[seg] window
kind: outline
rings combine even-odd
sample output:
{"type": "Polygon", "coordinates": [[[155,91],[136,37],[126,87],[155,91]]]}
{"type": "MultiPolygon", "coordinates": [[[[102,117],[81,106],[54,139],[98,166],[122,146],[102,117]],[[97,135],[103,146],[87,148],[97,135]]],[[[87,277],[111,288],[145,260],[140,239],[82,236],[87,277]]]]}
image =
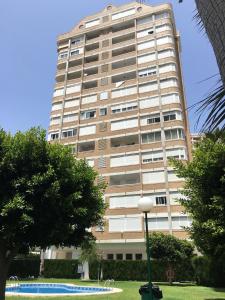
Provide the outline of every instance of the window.
{"type": "Polygon", "coordinates": [[[156,199],[156,205],[166,205],[167,204],[167,200],[166,196],[157,196],[156,199]]]}
{"type": "Polygon", "coordinates": [[[56,117],[52,117],[50,121],[50,126],[55,125],[56,125],[60,124],[61,118],[62,117],[58,116],[56,117]]]}
{"type": "Polygon", "coordinates": [[[79,55],[79,50],[74,50],[70,52],[71,57],[72,56],[79,55]]]}
{"type": "Polygon", "coordinates": [[[166,88],[173,87],[177,87],[178,85],[177,79],[173,78],[168,79],[160,80],[160,88],[166,88]]]}
{"type": "Polygon", "coordinates": [[[177,94],[166,94],[168,95],[164,95],[161,97],[162,105],[165,105],[173,103],[178,103],[180,102],[179,95],[177,94]]]}
{"type": "Polygon", "coordinates": [[[54,92],[53,96],[55,97],[62,96],[64,93],[64,89],[55,89],[54,92]]]}
{"type": "Polygon", "coordinates": [[[49,134],[50,140],[58,140],[59,138],[59,133],[57,132],[53,133],[51,133],[49,134]]]}
{"type": "Polygon", "coordinates": [[[176,129],[166,130],[165,131],[165,139],[167,140],[180,139],[184,139],[184,134],[183,129],[179,128],[176,129]]]}
{"type": "Polygon", "coordinates": [[[79,84],[77,85],[75,85],[67,86],[66,90],[66,94],[76,93],[80,91],[81,89],[81,85],[79,84]]]}
{"type": "Polygon", "coordinates": [[[77,133],[77,129],[69,129],[67,130],[63,130],[61,136],[62,134],[62,138],[67,138],[75,136],[77,133]]]}
{"type": "Polygon", "coordinates": [[[160,74],[170,72],[176,71],[176,65],[171,63],[171,64],[160,65],[159,68],[159,72],[160,74]]]}
{"type": "Polygon", "coordinates": [[[150,35],[154,33],[154,29],[153,28],[150,28],[137,32],[137,38],[140,38],[150,35]]]}
{"type": "Polygon", "coordinates": [[[135,260],[142,260],[142,254],[141,253],[137,253],[136,255],[135,253],[135,260]]]}
{"type": "MultiPolygon", "coordinates": [[[[90,167],[94,167],[95,163],[94,159],[89,159],[88,158],[87,163],[90,167]]],[[[104,230],[100,230],[98,231],[102,231],[104,230]]]]}
{"type": "Polygon", "coordinates": [[[113,260],[114,259],[114,255],[112,254],[107,254],[107,260],[113,260]]]}
{"type": "Polygon", "coordinates": [[[149,218],[148,221],[149,228],[151,228],[151,230],[159,230],[159,229],[163,230],[167,230],[169,229],[169,225],[168,218],[166,217],[155,217],[153,218],[149,218]]]}
{"type": "Polygon", "coordinates": [[[68,108],[72,107],[79,106],[79,102],[80,102],[79,98],[74,99],[66,100],[65,99],[64,108],[68,108]]]}
{"type": "Polygon", "coordinates": [[[107,108],[100,108],[100,116],[106,116],[107,114],[107,108]]]}
{"type": "Polygon", "coordinates": [[[58,110],[62,109],[63,105],[62,106],[62,102],[55,102],[57,103],[53,103],[52,106],[52,111],[58,110]]]}
{"type": "Polygon", "coordinates": [[[137,49],[138,51],[154,47],[155,45],[155,40],[150,40],[152,41],[147,41],[139,44],[137,45],[137,49]]]}
{"type": "Polygon", "coordinates": [[[164,12],[155,14],[155,20],[164,19],[165,18],[169,18],[170,16],[169,12],[167,11],[164,12]]]}
{"type": "Polygon", "coordinates": [[[130,111],[134,110],[138,108],[138,106],[137,102],[132,102],[130,103],[129,103],[113,106],[111,108],[113,114],[118,113],[130,111]]]}
{"type": "Polygon", "coordinates": [[[186,159],[186,152],[184,148],[176,148],[172,149],[166,149],[166,157],[169,158],[184,159],[186,159]]]}
{"type": "Polygon", "coordinates": [[[156,116],[153,116],[149,118],[147,118],[147,124],[161,123],[160,122],[160,116],[158,115],[154,115],[156,116]]]}
{"type": "Polygon", "coordinates": [[[82,104],[87,104],[92,103],[97,101],[97,95],[89,95],[91,96],[82,97],[82,104]]]}
{"type": "Polygon", "coordinates": [[[104,100],[108,99],[108,92],[101,92],[100,95],[100,100],[104,100]]]}
{"type": "Polygon", "coordinates": [[[191,220],[188,216],[172,216],[172,228],[175,229],[183,229],[183,227],[187,227],[190,226],[192,221],[191,220]]]}
{"type": "Polygon", "coordinates": [[[143,173],[143,183],[146,184],[165,183],[163,182],[165,182],[165,178],[164,171],[151,171],[153,172],[149,172],[143,173]]]}
{"type": "Polygon", "coordinates": [[[137,19],[137,25],[145,24],[153,21],[153,16],[151,15],[149,16],[147,16],[143,18],[139,19],[137,19]]]}
{"type": "Polygon", "coordinates": [[[112,216],[109,217],[109,232],[137,232],[142,230],[142,221],[141,217],[139,217],[130,215],[126,217],[112,216]]]}
{"type": "Polygon", "coordinates": [[[80,136],[88,135],[93,134],[97,133],[96,132],[96,125],[94,125],[90,126],[80,127],[79,132],[80,136]]]}
{"type": "Polygon", "coordinates": [[[158,59],[167,58],[167,57],[171,57],[175,56],[175,54],[174,50],[170,49],[166,50],[163,50],[158,52],[158,59]]]}
{"type": "Polygon", "coordinates": [[[116,167],[127,166],[132,165],[139,164],[139,154],[128,154],[126,155],[122,155],[110,158],[110,167],[116,167]]]}
{"type": "Polygon", "coordinates": [[[155,52],[153,53],[147,54],[139,56],[138,57],[138,64],[142,64],[148,62],[150,62],[156,60],[156,54],[155,52]]]}
{"type": "Polygon", "coordinates": [[[164,115],[164,117],[163,117],[165,122],[168,121],[176,120],[176,113],[169,113],[171,114],[167,113],[169,114],[164,115]]]}
{"type": "Polygon", "coordinates": [[[159,106],[159,98],[157,97],[151,97],[153,98],[149,98],[141,100],[140,101],[140,108],[143,109],[149,108],[152,107],[159,106]]]}
{"type": "Polygon", "coordinates": [[[92,20],[88,22],[86,22],[85,27],[88,28],[95,26],[99,24],[100,24],[100,19],[94,19],[96,20],[92,20]]]}
{"type": "Polygon", "coordinates": [[[138,73],[139,77],[145,77],[149,76],[156,75],[156,67],[151,67],[153,68],[142,69],[144,70],[139,70],[138,73]]]}
{"type": "Polygon", "coordinates": [[[68,52],[63,52],[59,53],[59,54],[58,58],[61,59],[67,58],[68,56],[68,52]]]}
{"type": "Polygon", "coordinates": [[[154,82],[147,83],[145,84],[139,85],[139,93],[144,93],[154,91],[158,89],[158,84],[155,80],[154,82]]]}
{"type": "Polygon", "coordinates": [[[154,142],[161,141],[161,131],[155,131],[157,132],[145,133],[147,134],[142,134],[142,143],[150,143],[154,142]]]}
{"type": "Polygon", "coordinates": [[[81,36],[82,37],[78,37],[71,40],[71,45],[77,45],[81,43],[82,41],[83,43],[83,37],[81,36]]]}
{"type": "Polygon", "coordinates": [[[131,86],[133,87],[129,87],[115,90],[112,91],[112,98],[124,97],[127,96],[137,93],[137,87],[135,86],[131,86]]]}
{"type": "Polygon", "coordinates": [[[116,259],[119,260],[123,260],[123,254],[116,254],[116,259]]]}
{"type": "Polygon", "coordinates": [[[144,163],[148,163],[152,162],[161,161],[163,160],[163,151],[161,150],[162,151],[158,150],[160,151],[154,151],[143,153],[142,154],[142,162],[144,163]]]}
{"type": "Polygon", "coordinates": [[[117,121],[111,122],[111,130],[113,131],[117,130],[121,130],[129,128],[133,128],[138,126],[138,119],[136,118],[131,118],[133,119],[129,119],[117,121]]]}
{"type": "Polygon", "coordinates": [[[110,209],[121,208],[133,208],[138,207],[138,202],[140,198],[140,195],[128,195],[126,196],[111,196],[109,199],[109,205],[110,209]]]}
{"type": "Polygon", "coordinates": [[[77,152],[77,145],[75,144],[71,145],[68,145],[69,149],[70,149],[72,154],[76,154],[77,152]]]}
{"type": "Polygon", "coordinates": [[[113,14],[112,16],[112,20],[116,20],[122,18],[135,14],[136,11],[135,8],[131,8],[131,9],[117,13],[113,14]]]}
{"type": "Polygon", "coordinates": [[[132,260],[133,259],[133,255],[129,253],[127,254],[126,255],[126,260],[132,260]]]}
{"type": "Polygon", "coordinates": [[[85,111],[80,113],[80,116],[81,120],[89,119],[97,117],[96,116],[96,110],[88,110],[90,111],[85,111]]]}
{"type": "Polygon", "coordinates": [[[158,46],[169,43],[173,43],[173,40],[171,36],[164,36],[166,37],[158,38],[156,41],[156,42],[158,46]]]}
{"type": "Polygon", "coordinates": [[[68,115],[64,115],[63,118],[63,123],[70,122],[72,122],[78,120],[78,115],[76,114],[66,114],[68,115]]]}

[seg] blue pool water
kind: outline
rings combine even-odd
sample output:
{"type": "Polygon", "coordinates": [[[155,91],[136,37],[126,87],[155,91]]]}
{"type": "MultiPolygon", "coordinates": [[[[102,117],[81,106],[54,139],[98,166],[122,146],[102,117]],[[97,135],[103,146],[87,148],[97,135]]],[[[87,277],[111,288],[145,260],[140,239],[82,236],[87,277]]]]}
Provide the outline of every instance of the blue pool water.
{"type": "Polygon", "coordinates": [[[108,292],[112,289],[107,288],[95,287],[90,287],[61,284],[34,284],[36,283],[31,284],[27,284],[23,283],[25,284],[21,284],[9,287],[6,288],[6,292],[12,293],[35,294],[71,294],[92,293],[108,292]]]}

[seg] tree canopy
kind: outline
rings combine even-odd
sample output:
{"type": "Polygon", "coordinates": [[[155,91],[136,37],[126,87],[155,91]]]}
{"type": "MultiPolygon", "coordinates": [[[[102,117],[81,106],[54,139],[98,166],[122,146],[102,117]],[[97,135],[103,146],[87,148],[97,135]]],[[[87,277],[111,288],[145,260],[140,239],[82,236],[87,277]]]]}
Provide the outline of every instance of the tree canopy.
{"type": "Polygon", "coordinates": [[[57,144],[51,144],[46,141],[46,135],[45,131],[38,128],[34,128],[24,133],[18,131],[14,136],[0,129],[0,267],[1,271],[0,280],[0,298],[4,299],[1,293],[3,286],[3,278],[12,258],[19,252],[23,252],[25,249],[35,247],[45,248],[52,245],[61,246],[76,246],[80,245],[84,238],[92,238],[92,234],[87,231],[87,229],[101,222],[104,211],[103,193],[104,187],[96,184],[97,173],[83,160],[76,160],[71,153],[68,147],[57,144]]]}
{"type": "Polygon", "coordinates": [[[158,232],[149,235],[150,243],[150,249],[151,257],[165,262],[166,263],[171,264],[169,263],[174,263],[191,258],[193,256],[193,252],[194,248],[192,244],[186,240],[182,240],[177,238],[174,236],[158,232]]]}
{"type": "Polygon", "coordinates": [[[185,185],[182,194],[185,196],[179,200],[193,219],[192,225],[189,230],[191,236],[197,246],[201,252],[207,255],[217,257],[222,255],[225,251],[225,133],[222,131],[217,131],[210,134],[206,134],[205,138],[199,143],[194,151],[192,162],[185,163],[178,161],[172,161],[178,176],[185,179],[185,185]]]}

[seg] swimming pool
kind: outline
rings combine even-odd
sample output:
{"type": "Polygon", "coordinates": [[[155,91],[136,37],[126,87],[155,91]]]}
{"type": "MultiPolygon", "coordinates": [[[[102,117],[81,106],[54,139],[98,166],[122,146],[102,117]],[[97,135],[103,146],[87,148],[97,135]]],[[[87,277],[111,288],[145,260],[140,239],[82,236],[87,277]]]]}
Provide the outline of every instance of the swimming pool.
{"type": "Polygon", "coordinates": [[[105,294],[114,293],[122,291],[122,290],[114,288],[97,287],[87,286],[79,286],[70,284],[46,283],[20,283],[22,284],[17,284],[11,285],[6,287],[6,295],[18,295],[35,296],[63,296],[61,295],[68,296],[80,296],[98,294],[105,294]]]}

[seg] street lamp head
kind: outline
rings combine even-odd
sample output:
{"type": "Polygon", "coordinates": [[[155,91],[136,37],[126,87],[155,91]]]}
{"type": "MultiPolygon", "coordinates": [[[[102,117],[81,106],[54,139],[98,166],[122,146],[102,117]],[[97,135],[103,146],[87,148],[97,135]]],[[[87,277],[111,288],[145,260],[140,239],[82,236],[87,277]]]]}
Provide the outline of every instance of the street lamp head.
{"type": "Polygon", "coordinates": [[[143,212],[148,212],[153,208],[154,202],[153,204],[153,199],[149,197],[143,197],[139,199],[138,206],[139,210],[143,212]]]}

